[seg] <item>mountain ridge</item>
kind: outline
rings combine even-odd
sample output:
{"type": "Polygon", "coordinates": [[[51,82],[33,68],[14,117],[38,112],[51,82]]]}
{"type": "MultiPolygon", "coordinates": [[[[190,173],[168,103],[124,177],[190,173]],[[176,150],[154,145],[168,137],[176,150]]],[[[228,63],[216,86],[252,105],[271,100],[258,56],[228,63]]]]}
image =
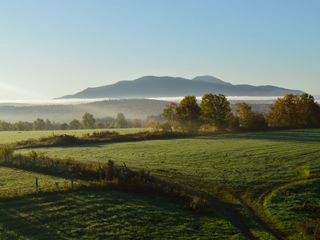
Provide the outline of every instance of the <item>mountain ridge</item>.
{"type": "Polygon", "coordinates": [[[188,79],[179,77],[161,76],[163,77],[153,76],[144,76],[134,80],[125,80],[119,81],[113,84],[96,87],[87,88],[80,92],[74,94],[66,95],[55,99],[82,98],[113,98],[117,99],[126,98],[140,98],[163,97],[174,97],[190,95],[202,96],[207,93],[219,94],[223,94],[227,96],[282,96],[289,93],[298,94],[303,94],[304,92],[300,90],[293,90],[269,85],[257,86],[246,84],[233,85],[233,84],[211,76],[206,75],[204,76],[198,76],[192,79],[188,79]]]}

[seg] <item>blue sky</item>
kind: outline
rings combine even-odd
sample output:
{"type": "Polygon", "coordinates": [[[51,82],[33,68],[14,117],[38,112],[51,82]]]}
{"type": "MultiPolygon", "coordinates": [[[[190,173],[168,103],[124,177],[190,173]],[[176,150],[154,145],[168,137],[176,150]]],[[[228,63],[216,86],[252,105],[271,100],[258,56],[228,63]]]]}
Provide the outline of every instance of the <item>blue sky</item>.
{"type": "Polygon", "coordinates": [[[127,1],[117,0],[113,1],[93,0],[87,1],[75,0],[35,1],[0,0],[0,100],[13,99],[48,99],[78,92],[88,87],[94,87],[111,84],[121,80],[131,80],[147,75],[191,78],[202,75],[211,75],[233,84],[272,85],[302,90],[314,95],[320,95],[320,1],[272,0],[268,1],[244,0],[225,1],[207,0],[190,1],[186,0],[143,0],[127,1]]]}

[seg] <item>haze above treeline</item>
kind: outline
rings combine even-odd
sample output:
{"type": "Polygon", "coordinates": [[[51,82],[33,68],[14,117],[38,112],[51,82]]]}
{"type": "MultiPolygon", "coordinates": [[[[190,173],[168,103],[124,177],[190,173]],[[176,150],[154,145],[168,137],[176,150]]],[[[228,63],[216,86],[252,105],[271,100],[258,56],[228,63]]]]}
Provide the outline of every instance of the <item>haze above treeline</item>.
{"type": "Polygon", "coordinates": [[[243,102],[254,104],[254,109],[258,111],[268,112],[270,104],[276,99],[290,93],[295,94],[303,94],[303,91],[269,86],[234,85],[211,76],[202,76],[191,79],[168,77],[145,76],[145,77],[130,81],[121,81],[114,84],[92,88],[88,88],[78,93],[51,100],[37,101],[13,101],[0,103],[0,110],[1,114],[0,118],[9,122],[27,121],[31,122],[38,118],[47,119],[58,122],[69,122],[75,119],[80,119],[85,112],[91,113],[96,117],[104,117],[109,116],[114,117],[119,113],[124,113],[126,117],[133,119],[138,118],[142,119],[148,116],[161,114],[164,107],[171,102],[180,102],[183,97],[187,95],[192,95],[197,96],[199,103],[204,94],[209,93],[226,95],[230,103],[243,102]]]}

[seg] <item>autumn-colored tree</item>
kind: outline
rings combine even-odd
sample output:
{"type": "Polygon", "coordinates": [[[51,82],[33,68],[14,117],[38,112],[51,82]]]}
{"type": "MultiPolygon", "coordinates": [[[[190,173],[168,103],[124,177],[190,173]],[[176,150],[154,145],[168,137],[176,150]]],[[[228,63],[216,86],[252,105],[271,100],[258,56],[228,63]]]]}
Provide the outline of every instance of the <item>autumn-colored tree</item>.
{"type": "Polygon", "coordinates": [[[228,129],[231,131],[237,131],[239,128],[240,123],[239,122],[239,117],[234,115],[234,114],[230,112],[228,118],[229,124],[228,129]]]}
{"type": "Polygon", "coordinates": [[[83,128],[88,129],[93,129],[95,128],[95,124],[96,120],[94,118],[92,114],[86,112],[82,118],[82,124],[83,128]]]}
{"type": "Polygon", "coordinates": [[[319,114],[320,116],[320,108],[318,104],[314,102],[314,97],[306,93],[302,95],[298,95],[288,94],[282,98],[278,98],[271,107],[270,106],[271,110],[268,114],[269,121],[271,126],[287,126],[292,127],[315,126],[320,126],[319,114]]]}
{"type": "Polygon", "coordinates": [[[141,122],[137,119],[133,119],[132,124],[132,128],[141,128],[141,122]]]}
{"type": "Polygon", "coordinates": [[[160,131],[161,127],[160,123],[157,121],[150,121],[149,124],[150,127],[156,132],[160,131]]]}
{"type": "Polygon", "coordinates": [[[207,124],[213,127],[218,130],[224,130],[228,127],[229,121],[228,122],[229,114],[231,111],[230,104],[227,100],[225,96],[222,94],[217,95],[211,93],[207,94],[206,94],[202,97],[202,101],[200,105],[201,111],[201,117],[205,122],[207,124]]]}
{"type": "Polygon", "coordinates": [[[172,126],[176,112],[177,104],[172,102],[170,104],[166,105],[166,107],[167,108],[163,109],[162,117],[168,120],[166,122],[166,126],[169,126],[170,131],[172,132],[172,126]]]}
{"type": "Polygon", "coordinates": [[[200,115],[200,107],[198,104],[195,96],[187,96],[182,99],[180,103],[176,108],[176,113],[174,118],[176,119],[178,123],[181,130],[191,133],[197,132],[202,123],[201,124],[200,115]]]}
{"type": "Polygon", "coordinates": [[[248,104],[244,102],[239,103],[240,102],[235,103],[235,106],[239,108],[235,110],[235,112],[239,118],[239,122],[241,126],[246,127],[248,125],[249,117],[252,112],[251,110],[251,106],[248,104]]]}
{"type": "Polygon", "coordinates": [[[250,105],[244,102],[240,103],[239,104],[238,102],[234,105],[238,107],[237,111],[236,109],[236,114],[238,114],[239,118],[240,125],[245,128],[253,130],[261,130],[267,128],[268,124],[268,123],[263,113],[257,113],[252,111],[250,105]]]}

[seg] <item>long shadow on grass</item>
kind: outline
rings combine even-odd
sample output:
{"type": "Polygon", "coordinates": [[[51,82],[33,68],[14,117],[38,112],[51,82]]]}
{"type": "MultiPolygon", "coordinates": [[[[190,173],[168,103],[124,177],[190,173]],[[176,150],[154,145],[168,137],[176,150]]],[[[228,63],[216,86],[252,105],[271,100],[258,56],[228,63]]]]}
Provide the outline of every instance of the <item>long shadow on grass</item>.
{"type": "MultiPolygon", "coordinates": [[[[72,238],[77,239],[84,238],[107,239],[138,239],[149,238],[159,233],[163,234],[168,232],[167,238],[189,237],[196,238],[201,236],[205,236],[209,239],[217,235],[223,237],[237,235],[238,231],[233,228],[219,228],[222,219],[214,215],[209,215],[204,217],[196,214],[163,199],[151,198],[147,196],[129,194],[114,192],[89,192],[76,192],[69,194],[49,194],[43,195],[38,198],[26,199],[0,203],[0,234],[6,238],[14,239],[20,236],[35,239],[61,239],[72,238]],[[215,221],[220,222],[213,228],[214,233],[206,231],[209,226],[215,225],[215,221]],[[203,228],[208,222],[212,223],[203,228]]],[[[225,222],[223,226],[228,226],[225,222]]]]}

